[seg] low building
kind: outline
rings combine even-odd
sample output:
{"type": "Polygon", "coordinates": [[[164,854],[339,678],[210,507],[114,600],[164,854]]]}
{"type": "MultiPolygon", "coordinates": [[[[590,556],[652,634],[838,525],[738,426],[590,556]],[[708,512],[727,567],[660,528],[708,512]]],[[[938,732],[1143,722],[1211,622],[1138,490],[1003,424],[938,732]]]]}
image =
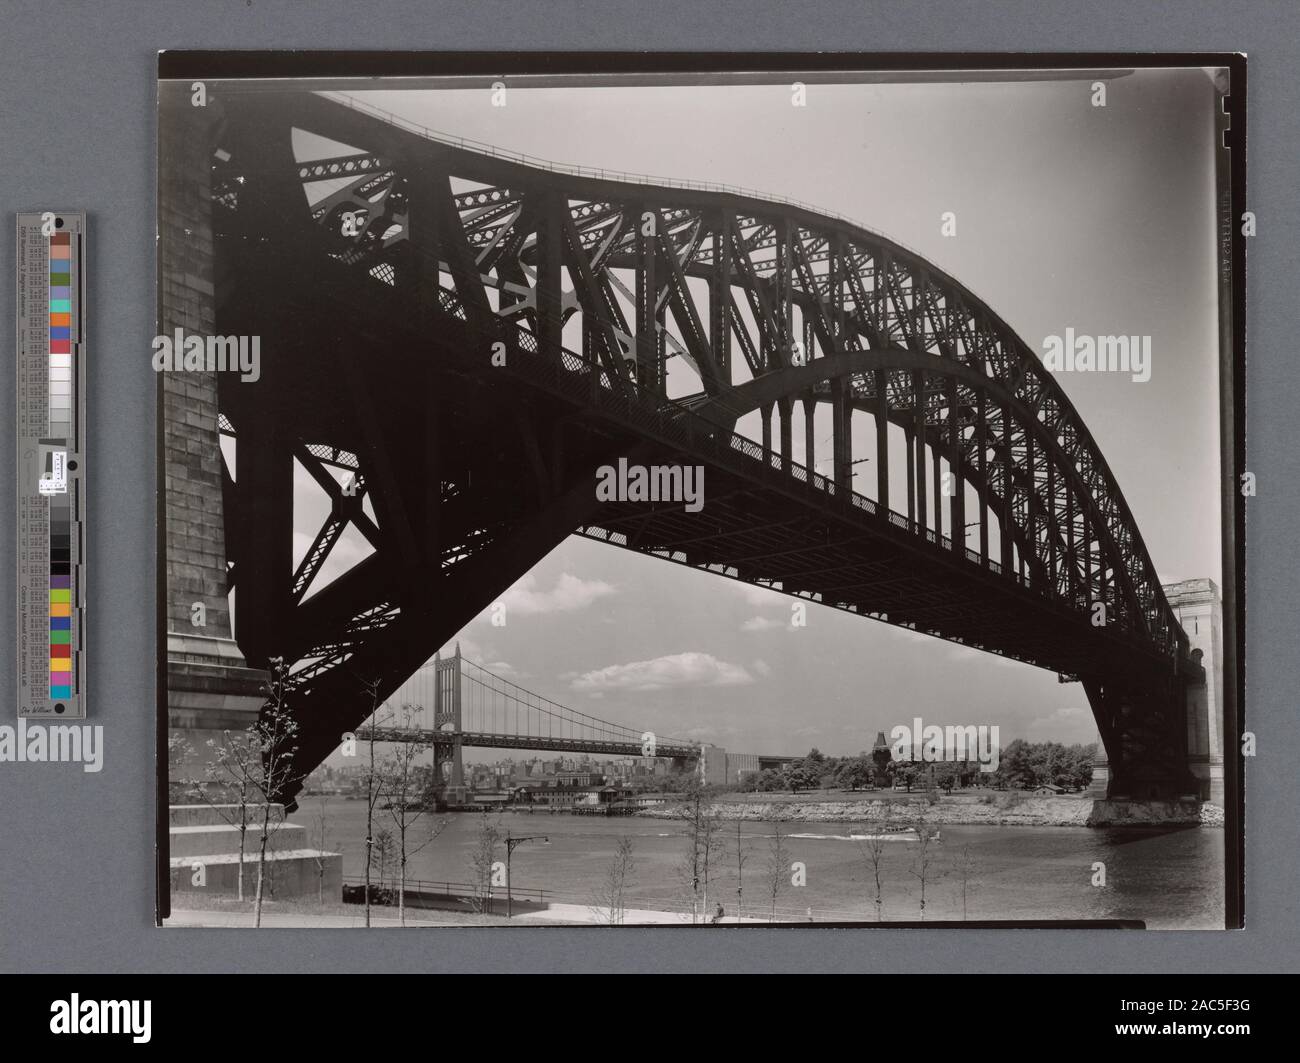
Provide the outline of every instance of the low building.
{"type": "Polygon", "coordinates": [[[531,804],[552,809],[595,808],[610,805],[630,795],[630,791],[613,785],[603,784],[584,786],[536,786],[532,784],[516,788],[510,798],[516,803],[531,804]]]}

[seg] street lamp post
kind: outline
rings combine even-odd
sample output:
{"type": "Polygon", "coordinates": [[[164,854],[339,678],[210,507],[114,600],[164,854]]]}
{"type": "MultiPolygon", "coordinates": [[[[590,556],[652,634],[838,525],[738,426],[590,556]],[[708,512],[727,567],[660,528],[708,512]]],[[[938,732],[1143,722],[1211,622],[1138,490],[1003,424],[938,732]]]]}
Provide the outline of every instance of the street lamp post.
{"type": "Polygon", "coordinates": [[[538,841],[544,844],[549,844],[549,838],[545,836],[524,836],[516,838],[511,836],[509,831],[505,841],[507,853],[506,868],[507,890],[507,919],[512,917],[511,866],[511,857],[515,847],[528,842],[538,841]]]}

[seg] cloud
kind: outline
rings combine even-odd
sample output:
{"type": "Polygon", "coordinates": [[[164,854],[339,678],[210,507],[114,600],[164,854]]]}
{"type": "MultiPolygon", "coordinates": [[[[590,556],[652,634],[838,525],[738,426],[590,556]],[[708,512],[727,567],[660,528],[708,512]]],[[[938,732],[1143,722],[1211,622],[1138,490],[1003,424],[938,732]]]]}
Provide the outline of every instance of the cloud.
{"type": "Polygon", "coordinates": [[[753,663],[754,670],[761,676],[765,677],[771,674],[772,668],[762,659],[755,659],[753,663]]]}
{"type": "Polygon", "coordinates": [[[749,672],[741,666],[722,661],[707,653],[687,652],[652,659],[613,665],[577,676],[571,683],[573,690],[597,697],[612,691],[631,691],[638,692],[685,687],[715,687],[745,685],[754,681],[749,672]]]}
{"type": "Polygon", "coordinates": [[[1098,741],[1097,726],[1091,709],[1087,707],[1071,706],[1057,708],[1047,715],[1034,718],[1023,725],[1026,741],[1055,741],[1064,744],[1085,744],[1098,741]]]}
{"type": "Polygon", "coordinates": [[[511,664],[507,661],[502,660],[489,662],[481,665],[482,668],[503,678],[511,679],[516,678],[521,678],[522,674],[511,664]]]}
{"type": "MultiPolygon", "coordinates": [[[[444,659],[453,655],[457,646],[459,646],[462,657],[470,659],[477,663],[489,659],[492,653],[486,646],[467,636],[459,636],[441,647],[440,654],[444,659]]],[[[432,667],[431,661],[425,667],[432,667]]]]}
{"type": "Polygon", "coordinates": [[[741,735],[742,731],[732,726],[721,725],[717,726],[702,726],[672,729],[672,738],[709,742],[714,742],[730,737],[741,735]]]}
{"type": "Polygon", "coordinates": [[[754,584],[728,579],[727,583],[744,598],[747,603],[755,607],[769,606],[784,602],[788,598],[781,591],[754,584]]]}
{"type": "Polygon", "coordinates": [[[781,621],[769,618],[758,616],[754,616],[744,622],[741,626],[741,630],[748,632],[755,632],[785,628],[786,624],[781,621]]]}
{"type": "Polygon", "coordinates": [[[585,580],[566,572],[560,575],[551,590],[538,589],[536,577],[530,574],[523,577],[501,596],[500,601],[506,606],[507,622],[510,616],[524,616],[573,611],[585,608],[594,602],[615,593],[615,588],[610,584],[597,580],[585,580]]]}

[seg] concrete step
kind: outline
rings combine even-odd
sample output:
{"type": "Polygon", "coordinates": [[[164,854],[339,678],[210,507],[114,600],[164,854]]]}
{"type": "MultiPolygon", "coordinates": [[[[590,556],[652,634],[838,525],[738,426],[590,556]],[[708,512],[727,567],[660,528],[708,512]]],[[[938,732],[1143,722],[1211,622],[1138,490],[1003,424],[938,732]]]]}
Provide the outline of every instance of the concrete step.
{"type": "MultiPolygon", "coordinates": [[[[240,816],[238,804],[177,804],[169,805],[169,827],[184,826],[220,825],[238,821],[240,816]]],[[[263,805],[250,803],[245,806],[244,814],[250,825],[259,824],[262,817],[263,805]]],[[[285,817],[283,805],[274,803],[271,807],[271,822],[282,822],[285,817]]]]}
{"type": "MultiPolygon", "coordinates": [[[[239,828],[233,825],[220,823],[169,827],[170,856],[185,857],[234,853],[239,854],[239,828]]],[[[305,848],[307,844],[306,827],[291,823],[274,824],[268,839],[268,852],[278,852],[305,848]]],[[[260,844],[260,821],[250,825],[245,834],[245,858],[255,858],[260,844]]]]}
{"type": "MultiPolygon", "coordinates": [[[[312,849],[292,849],[267,855],[267,872],[272,882],[266,893],[277,900],[298,897],[314,900],[319,897],[322,886],[325,903],[340,903],[342,899],[342,854],[312,849]]],[[[199,856],[173,857],[170,861],[171,889],[180,907],[192,908],[201,905],[203,896],[228,899],[238,895],[239,858],[237,852],[199,856]]],[[[245,899],[252,900],[256,889],[257,860],[255,855],[250,859],[246,857],[243,869],[245,899]]]]}

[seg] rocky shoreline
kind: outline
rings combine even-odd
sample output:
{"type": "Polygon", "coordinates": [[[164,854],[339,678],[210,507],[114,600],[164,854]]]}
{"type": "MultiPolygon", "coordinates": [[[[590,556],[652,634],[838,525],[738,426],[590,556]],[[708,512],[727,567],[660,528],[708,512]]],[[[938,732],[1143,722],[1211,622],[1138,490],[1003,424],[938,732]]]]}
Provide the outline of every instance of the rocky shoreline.
{"type": "MultiPolygon", "coordinates": [[[[921,793],[913,799],[857,800],[747,800],[742,797],[718,799],[710,808],[719,819],[793,823],[832,823],[889,825],[932,824],[1004,826],[1121,826],[1192,825],[1222,827],[1223,808],[1207,803],[1160,801],[1125,802],[999,794],[989,799],[963,796],[945,797],[932,806],[921,793]]],[[[637,811],[637,815],[653,818],[678,818],[676,810],[670,805],[637,811]]]]}

